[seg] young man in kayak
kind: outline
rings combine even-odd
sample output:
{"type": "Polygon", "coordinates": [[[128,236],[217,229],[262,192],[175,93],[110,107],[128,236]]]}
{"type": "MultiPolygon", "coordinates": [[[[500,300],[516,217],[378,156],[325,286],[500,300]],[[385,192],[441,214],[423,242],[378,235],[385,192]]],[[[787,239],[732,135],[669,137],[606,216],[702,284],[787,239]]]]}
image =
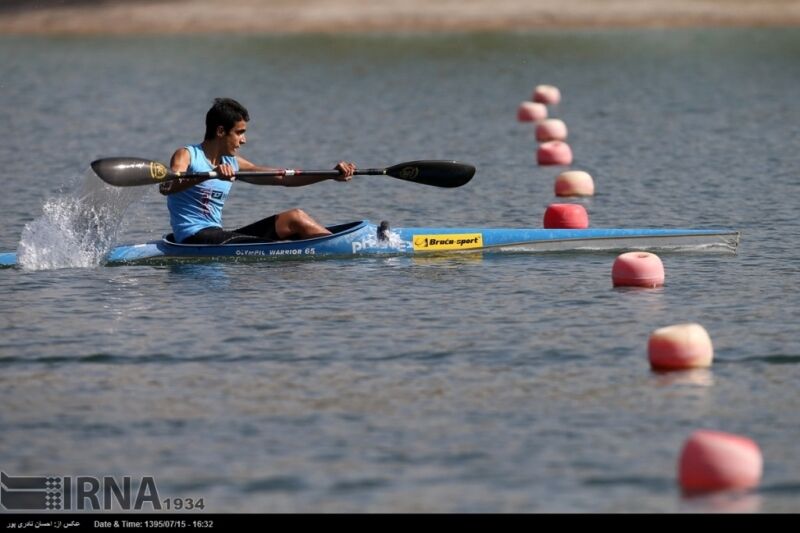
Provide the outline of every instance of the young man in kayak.
{"type": "MultiPolygon", "coordinates": [[[[250,113],[240,104],[233,99],[217,98],[206,116],[206,130],[203,142],[178,149],[171,158],[171,169],[177,172],[203,172],[214,171],[222,176],[218,179],[186,178],[161,183],[159,191],[166,196],[175,242],[189,244],[223,244],[293,240],[328,235],[329,231],[300,209],[288,210],[232,231],[222,228],[222,209],[237,171],[275,170],[271,168],[256,165],[238,155],[239,148],[246,143],[246,131],[250,113]]],[[[326,177],[300,175],[291,176],[259,177],[256,183],[265,185],[304,186],[330,179],[326,177]]],[[[334,167],[341,173],[334,180],[349,181],[356,169],[354,164],[342,161],[334,167]]]]}

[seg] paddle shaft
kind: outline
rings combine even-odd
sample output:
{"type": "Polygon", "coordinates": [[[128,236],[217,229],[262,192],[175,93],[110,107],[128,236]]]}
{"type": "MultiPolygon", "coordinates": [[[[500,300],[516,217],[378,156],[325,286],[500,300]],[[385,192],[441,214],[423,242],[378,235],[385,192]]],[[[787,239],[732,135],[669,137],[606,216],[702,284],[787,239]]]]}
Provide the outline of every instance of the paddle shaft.
{"type": "MultiPolygon", "coordinates": [[[[246,182],[246,178],[291,176],[298,175],[334,178],[341,175],[340,171],[336,170],[310,170],[288,169],[277,169],[265,171],[242,171],[234,173],[234,177],[246,182]]],[[[221,177],[219,173],[214,171],[209,172],[189,173],[177,173],[165,177],[163,181],[185,178],[201,178],[212,179],[221,177]]],[[[386,175],[386,169],[357,169],[353,175],[386,175]]]]}

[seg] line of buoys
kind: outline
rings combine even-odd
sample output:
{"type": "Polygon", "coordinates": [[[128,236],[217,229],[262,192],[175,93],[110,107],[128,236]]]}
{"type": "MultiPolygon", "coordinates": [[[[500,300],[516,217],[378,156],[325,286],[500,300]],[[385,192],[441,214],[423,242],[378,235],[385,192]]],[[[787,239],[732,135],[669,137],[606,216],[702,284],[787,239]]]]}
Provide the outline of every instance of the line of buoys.
{"type": "Polygon", "coordinates": [[[536,122],[544,120],[548,118],[548,112],[547,108],[544,104],[540,103],[526,101],[521,103],[518,108],[517,115],[518,122],[536,122]]]}
{"type": "Polygon", "coordinates": [[[651,288],[663,286],[665,277],[663,263],[658,256],[652,253],[641,251],[622,253],[615,260],[612,267],[612,280],[614,286],[643,287],[651,288]]]}
{"type": "Polygon", "coordinates": [[[589,224],[589,220],[587,211],[582,205],[576,204],[550,204],[545,211],[543,222],[544,229],[581,229],[588,228],[589,224]]]}
{"type": "Polygon", "coordinates": [[[648,356],[652,369],[661,371],[711,367],[713,358],[713,344],[705,328],[695,323],[689,323],[669,326],[657,329],[651,333],[648,343],[648,356]]]}
{"type": "Polygon", "coordinates": [[[561,119],[549,118],[538,123],[535,130],[536,140],[539,142],[544,142],[556,140],[559,141],[565,141],[568,136],[568,131],[566,125],[561,119]]]}
{"type": "MultiPolygon", "coordinates": [[[[565,142],[568,136],[567,126],[561,119],[544,117],[536,122],[535,134],[538,145],[536,156],[537,164],[544,166],[549,165],[567,166],[572,164],[573,154],[570,145],[565,142]]],[[[589,227],[589,217],[583,205],[573,204],[555,203],[548,206],[543,216],[543,228],[548,229],[584,229],[589,227]]],[[[594,192],[594,185],[590,176],[584,172],[565,173],[556,180],[556,196],[591,196],[594,192]]],[[[532,96],[533,102],[542,105],[557,105],[561,99],[561,92],[556,86],[543,84],[536,86],[532,96]]],[[[527,111],[520,110],[518,115],[527,116],[534,113],[527,111]]],[[[540,112],[538,116],[544,116],[540,112]]]]}
{"type": "MultiPolygon", "coordinates": [[[[555,165],[562,166],[570,166],[573,161],[573,152],[566,140],[568,136],[568,129],[563,120],[555,118],[548,118],[547,105],[555,105],[561,102],[561,93],[557,86],[541,84],[536,86],[532,96],[533,102],[523,102],[518,109],[518,120],[523,121],[532,121],[536,123],[535,133],[536,139],[539,144],[537,151],[537,164],[541,166],[555,165]]],[[[594,183],[587,173],[557,178],[555,185],[556,196],[590,196],[594,194],[594,183]]]]}
{"type": "Polygon", "coordinates": [[[758,487],[762,476],[763,460],[759,446],[752,439],[742,436],[723,432],[702,429],[693,432],[684,444],[678,463],[678,477],[680,486],[687,495],[725,490],[744,490],[758,487]]]}
{"type": "MultiPolygon", "coordinates": [[[[679,483],[685,494],[734,489],[748,489],[758,486],[762,477],[763,459],[758,445],[749,438],[717,431],[699,430],[694,432],[684,444],[678,466],[679,483]]],[[[659,328],[652,332],[648,340],[648,357],[651,369],[660,372],[711,367],[714,353],[713,345],[707,331],[700,324],[686,323],[659,328]]],[[[538,143],[537,160],[538,165],[571,165],[573,161],[572,148],[565,142],[569,133],[563,120],[548,117],[547,105],[557,105],[561,99],[560,89],[551,85],[537,85],[532,96],[533,102],[523,102],[518,109],[518,120],[536,123],[535,134],[538,143]]],[[[612,279],[614,287],[637,287],[654,288],[664,285],[665,275],[663,263],[658,256],[650,252],[634,251],[619,255],[612,265],[612,279]]],[[[581,229],[589,227],[589,219],[585,207],[577,204],[554,203],[547,206],[542,225],[547,229],[581,229]]],[[[592,196],[595,190],[593,177],[581,170],[566,170],[555,178],[554,192],[557,197],[592,196]]]]}
{"type": "Polygon", "coordinates": [[[592,196],[594,193],[594,182],[591,176],[586,171],[573,170],[561,172],[556,178],[554,186],[554,191],[555,195],[560,197],[579,196],[592,196]]]}
{"type": "Polygon", "coordinates": [[[537,153],[537,161],[539,165],[560,165],[564,166],[572,164],[573,154],[571,148],[566,142],[560,141],[550,141],[540,144],[537,153]]]}
{"type": "Polygon", "coordinates": [[[561,97],[560,89],[552,85],[540,84],[535,87],[532,97],[533,101],[535,102],[552,105],[556,105],[560,103],[561,97]]]}

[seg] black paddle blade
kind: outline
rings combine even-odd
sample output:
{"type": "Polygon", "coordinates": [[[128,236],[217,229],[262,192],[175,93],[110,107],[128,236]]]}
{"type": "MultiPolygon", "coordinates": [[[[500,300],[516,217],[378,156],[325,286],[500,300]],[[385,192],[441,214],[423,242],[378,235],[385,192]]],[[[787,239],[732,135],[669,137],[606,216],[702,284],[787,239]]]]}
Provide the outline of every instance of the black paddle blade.
{"type": "Polygon", "coordinates": [[[454,161],[413,161],[392,166],[386,169],[386,174],[395,178],[428,185],[449,188],[459,187],[469,182],[477,169],[471,165],[454,161]]]}
{"type": "Polygon", "coordinates": [[[156,183],[177,177],[178,176],[160,162],[138,158],[124,157],[116,157],[97,160],[91,163],[91,167],[98,177],[110,185],[122,187],[146,185],[156,183]]]}

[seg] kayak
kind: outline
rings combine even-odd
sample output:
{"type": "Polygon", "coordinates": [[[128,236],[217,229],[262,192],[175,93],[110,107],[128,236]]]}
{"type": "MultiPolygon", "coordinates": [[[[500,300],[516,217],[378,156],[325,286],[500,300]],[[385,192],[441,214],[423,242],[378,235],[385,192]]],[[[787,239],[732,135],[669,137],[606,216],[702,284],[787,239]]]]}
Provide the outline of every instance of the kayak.
{"type": "MultiPolygon", "coordinates": [[[[151,242],[117,246],[107,254],[105,261],[108,265],[197,258],[262,259],[316,258],[387,255],[428,255],[475,252],[490,253],[515,252],[646,250],[655,249],[681,249],[705,251],[719,251],[735,253],[741,236],[737,231],[725,229],[627,229],[601,228],[575,229],[487,228],[436,228],[424,227],[390,228],[385,221],[378,225],[365,220],[327,227],[333,234],[304,240],[222,245],[191,245],[172,242],[169,236],[151,242]]],[[[0,253],[0,266],[16,266],[16,253],[0,253]]]]}

